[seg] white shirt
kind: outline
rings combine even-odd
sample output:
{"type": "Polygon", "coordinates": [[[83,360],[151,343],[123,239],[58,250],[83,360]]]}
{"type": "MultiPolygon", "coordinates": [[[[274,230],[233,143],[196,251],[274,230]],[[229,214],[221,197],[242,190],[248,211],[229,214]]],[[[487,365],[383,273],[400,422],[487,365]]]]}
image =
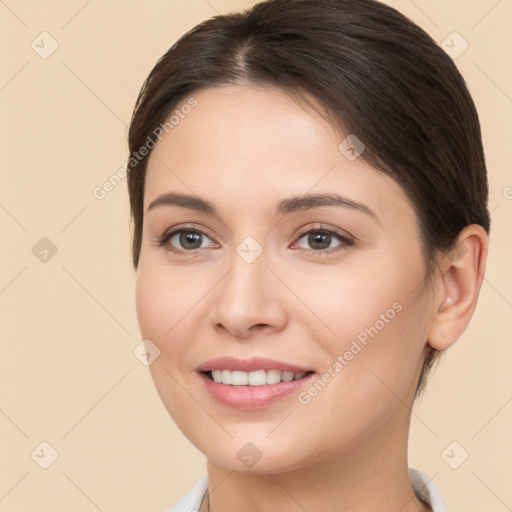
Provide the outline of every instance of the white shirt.
{"type": "MultiPolygon", "coordinates": [[[[447,510],[440,493],[433,480],[419,470],[413,468],[409,468],[409,477],[414,491],[417,496],[428,503],[434,512],[447,512],[447,510]]],[[[187,493],[182,499],[164,512],[198,512],[208,486],[208,476],[203,476],[187,493]]]]}

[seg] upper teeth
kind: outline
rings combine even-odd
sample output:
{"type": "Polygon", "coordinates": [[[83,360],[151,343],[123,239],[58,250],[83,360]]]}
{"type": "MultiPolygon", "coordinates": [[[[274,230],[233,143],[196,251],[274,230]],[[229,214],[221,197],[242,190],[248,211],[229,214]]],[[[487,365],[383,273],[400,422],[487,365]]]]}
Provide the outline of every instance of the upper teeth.
{"type": "Polygon", "coordinates": [[[242,371],[220,370],[213,370],[211,371],[214,382],[232,385],[244,385],[259,386],[269,384],[275,384],[284,381],[286,382],[299,379],[305,376],[306,372],[302,372],[296,373],[288,371],[282,371],[274,369],[268,370],[259,370],[250,372],[242,371]]]}

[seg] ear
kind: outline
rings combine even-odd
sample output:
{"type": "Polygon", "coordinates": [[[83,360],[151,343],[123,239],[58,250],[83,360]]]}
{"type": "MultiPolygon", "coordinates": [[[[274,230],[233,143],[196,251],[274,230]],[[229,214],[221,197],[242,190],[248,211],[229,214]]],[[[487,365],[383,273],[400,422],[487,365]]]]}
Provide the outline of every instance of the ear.
{"type": "Polygon", "coordinates": [[[437,281],[437,291],[435,297],[437,311],[431,323],[428,339],[428,345],[437,350],[445,350],[455,343],[466,329],[475,309],[485,270],[488,248],[488,237],[483,227],[479,225],[472,224],[467,226],[460,232],[454,249],[442,257],[439,267],[440,275],[437,281]]]}

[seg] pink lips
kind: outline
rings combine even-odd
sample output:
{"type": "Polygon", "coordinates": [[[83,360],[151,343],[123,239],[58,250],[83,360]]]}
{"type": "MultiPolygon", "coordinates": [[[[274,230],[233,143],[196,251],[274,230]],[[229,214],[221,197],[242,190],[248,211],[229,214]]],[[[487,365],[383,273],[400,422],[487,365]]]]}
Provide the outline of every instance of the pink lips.
{"type": "Polygon", "coordinates": [[[217,383],[210,379],[206,372],[214,369],[225,370],[251,371],[276,369],[282,371],[289,371],[294,373],[311,372],[309,369],[276,360],[256,357],[246,360],[237,359],[232,357],[222,357],[206,361],[197,367],[198,373],[206,389],[215,401],[231,407],[242,409],[260,409],[272,404],[309,383],[315,373],[308,374],[301,379],[259,386],[236,386],[217,383]]]}

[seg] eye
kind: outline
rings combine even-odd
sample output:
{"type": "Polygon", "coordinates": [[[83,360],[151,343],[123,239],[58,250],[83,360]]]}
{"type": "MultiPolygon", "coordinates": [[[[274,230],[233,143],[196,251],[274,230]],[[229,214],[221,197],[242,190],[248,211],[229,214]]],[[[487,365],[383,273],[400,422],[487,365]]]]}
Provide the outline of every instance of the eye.
{"type": "MultiPolygon", "coordinates": [[[[311,251],[317,254],[332,253],[354,245],[354,240],[350,238],[346,235],[331,228],[318,227],[307,231],[300,235],[298,239],[299,248],[311,251]],[[299,243],[303,241],[312,248],[304,247],[299,243]],[[332,248],[332,243],[338,240],[339,243],[332,248]]],[[[210,237],[200,230],[196,228],[190,228],[182,227],[175,229],[171,229],[165,232],[157,241],[157,246],[165,246],[174,251],[184,253],[206,248],[215,244],[210,237]],[[208,240],[213,243],[208,245],[208,240]]]]}
{"type": "Polygon", "coordinates": [[[208,246],[202,244],[207,240],[211,240],[206,234],[201,231],[194,228],[181,228],[165,232],[157,242],[159,246],[169,245],[171,249],[180,252],[190,252],[198,249],[202,249],[208,246]],[[175,244],[179,244],[178,248],[175,244]]]}
{"type": "Polygon", "coordinates": [[[335,230],[327,228],[318,228],[314,229],[311,229],[299,236],[299,241],[303,240],[313,249],[309,249],[304,247],[299,247],[307,250],[311,250],[319,254],[333,252],[354,245],[354,241],[345,235],[335,230]],[[340,243],[336,246],[332,248],[331,243],[337,239],[340,243]]]}

